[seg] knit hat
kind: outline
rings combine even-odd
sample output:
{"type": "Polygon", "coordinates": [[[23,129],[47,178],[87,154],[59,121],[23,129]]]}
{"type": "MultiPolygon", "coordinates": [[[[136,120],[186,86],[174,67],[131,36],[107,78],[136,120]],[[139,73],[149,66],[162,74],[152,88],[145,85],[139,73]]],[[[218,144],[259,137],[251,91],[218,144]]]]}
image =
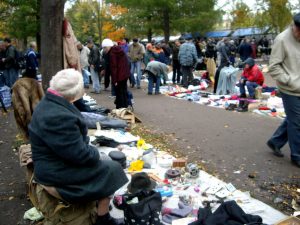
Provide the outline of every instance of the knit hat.
{"type": "Polygon", "coordinates": [[[147,173],[143,172],[139,172],[141,173],[137,173],[132,176],[130,184],[127,187],[129,192],[132,193],[136,193],[142,190],[151,190],[155,188],[156,184],[156,182],[150,179],[150,178],[147,173]]]}
{"type": "Polygon", "coordinates": [[[300,28],[300,13],[298,13],[294,15],[293,20],[295,25],[300,28]]]}
{"type": "Polygon", "coordinates": [[[105,47],[110,47],[114,46],[114,44],[111,39],[105,39],[102,41],[102,45],[103,49],[105,47]]]}
{"type": "Polygon", "coordinates": [[[250,57],[246,59],[243,63],[244,67],[247,63],[249,66],[249,67],[253,67],[255,64],[255,62],[253,58],[250,57]]]}
{"type": "Polygon", "coordinates": [[[186,40],[192,40],[193,38],[194,37],[190,34],[187,34],[185,37],[186,40]]]}

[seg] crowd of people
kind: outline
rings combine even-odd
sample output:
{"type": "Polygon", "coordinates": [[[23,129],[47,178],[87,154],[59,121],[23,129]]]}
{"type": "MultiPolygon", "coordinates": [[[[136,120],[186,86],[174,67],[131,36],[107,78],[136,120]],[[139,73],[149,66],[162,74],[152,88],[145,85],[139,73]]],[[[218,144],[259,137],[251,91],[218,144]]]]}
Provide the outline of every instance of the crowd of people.
{"type": "MultiPolygon", "coordinates": [[[[194,39],[190,34],[184,39],[180,39],[167,43],[163,41],[158,42],[154,40],[149,43],[145,43],[139,42],[138,38],[133,38],[131,43],[126,37],[121,41],[112,44],[120,47],[127,57],[130,72],[129,81],[132,88],[140,89],[141,85],[141,81],[144,77],[143,74],[148,63],[152,61],[157,61],[172,67],[173,73],[172,80],[173,84],[179,84],[186,88],[193,78],[192,73],[193,70],[204,69],[208,71],[211,79],[214,84],[214,92],[216,92],[220,70],[225,66],[229,64],[237,66],[237,57],[243,62],[250,57],[255,59],[259,53],[270,54],[270,46],[273,42],[264,37],[257,41],[253,38],[235,39],[224,38],[220,39],[208,38],[198,38],[194,39]]],[[[91,93],[100,94],[102,77],[104,80],[104,87],[105,91],[111,84],[111,95],[116,96],[114,84],[110,82],[111,72],[109,68],[109,59],[104,51],[102,45],[98,45],[90,38],[84,45],[80,42],[76,43],[80,58],[80,66],[84,81],[84,87],[87,88],[92,84],[92,89],[91,93]]],[[[24,68],[20,68],[19,62],[20,54],[12,44],[10,38],[5,38],[5,40],[0,42],[0,70],[3,74],[1,82],[5,85],[11,88],[21,73],[21,69],[25,69],[35,77],[39,68],[38,61],[39,55],[36,51],[36,45],[34,42],[30,43],[28,50],[23,54],[25,63],[24,68]]],[[[157,75],[163,79],[163,83],[166,84],[166,76],[162,74],[157,75]]]]}

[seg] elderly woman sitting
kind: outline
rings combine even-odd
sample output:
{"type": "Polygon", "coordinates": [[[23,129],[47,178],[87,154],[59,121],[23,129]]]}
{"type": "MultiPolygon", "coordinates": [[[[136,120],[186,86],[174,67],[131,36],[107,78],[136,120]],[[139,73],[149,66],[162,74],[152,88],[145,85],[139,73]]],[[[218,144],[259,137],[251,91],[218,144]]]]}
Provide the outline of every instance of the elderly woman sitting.
{"type": "Polygon", "coordinates": [[[89,139],[87,135],[87,128],[82,116],[72,103],[82,97],[84,92],[82,75],[73,69],[67,69],[59,72],[50,80],[50,86],[45,96],[38,105],[33,114],[32,120],[29,126],[29,133],[32,150],[35,175],[35,180],[42,185],[47,186],[54,187],[62,199],[70,203],[80,203],[98,200],[98,212],[97,224],[102,224],[113,225],[118,224],[116,220],[110,217],[109,210],[110,196],[128,181],[128,180],[122,168],[117,162],[101,160],[97,149],[89,144],[89,139]]]}

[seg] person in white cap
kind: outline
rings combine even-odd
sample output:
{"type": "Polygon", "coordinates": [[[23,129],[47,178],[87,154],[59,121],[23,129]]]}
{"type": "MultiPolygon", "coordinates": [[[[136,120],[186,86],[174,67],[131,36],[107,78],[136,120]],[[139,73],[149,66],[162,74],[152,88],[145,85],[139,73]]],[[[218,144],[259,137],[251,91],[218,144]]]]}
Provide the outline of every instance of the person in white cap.
{"type": "Polygon", "coordinates": [[[105,65],[106,63],[106,74],[110,75],[112,81],[112,85],[115,89],[116,98],[115,100],[116,108],[127,108],[128,106],[127,89],[127,81],[130,76],[130,69],[128,59],[125,53],[120,46],[115,46],[111,39],[104,39],[102,42],[102,46],[104,54],[106,54],[105,60],[106,59],[105,65]]]}

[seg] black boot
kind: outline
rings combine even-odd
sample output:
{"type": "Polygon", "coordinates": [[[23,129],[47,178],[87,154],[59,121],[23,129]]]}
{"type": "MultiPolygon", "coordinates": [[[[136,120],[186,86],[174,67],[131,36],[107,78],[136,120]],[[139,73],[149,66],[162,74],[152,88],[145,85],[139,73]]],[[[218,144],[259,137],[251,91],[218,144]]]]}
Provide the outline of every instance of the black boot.
{"type": "Polygon", "coordinates": [[[247,100],[240,100],[239,105],[239,107],[237,109],[238,112],[247,112],[248,110],[248,106],[249,104],[247,100]]]}

